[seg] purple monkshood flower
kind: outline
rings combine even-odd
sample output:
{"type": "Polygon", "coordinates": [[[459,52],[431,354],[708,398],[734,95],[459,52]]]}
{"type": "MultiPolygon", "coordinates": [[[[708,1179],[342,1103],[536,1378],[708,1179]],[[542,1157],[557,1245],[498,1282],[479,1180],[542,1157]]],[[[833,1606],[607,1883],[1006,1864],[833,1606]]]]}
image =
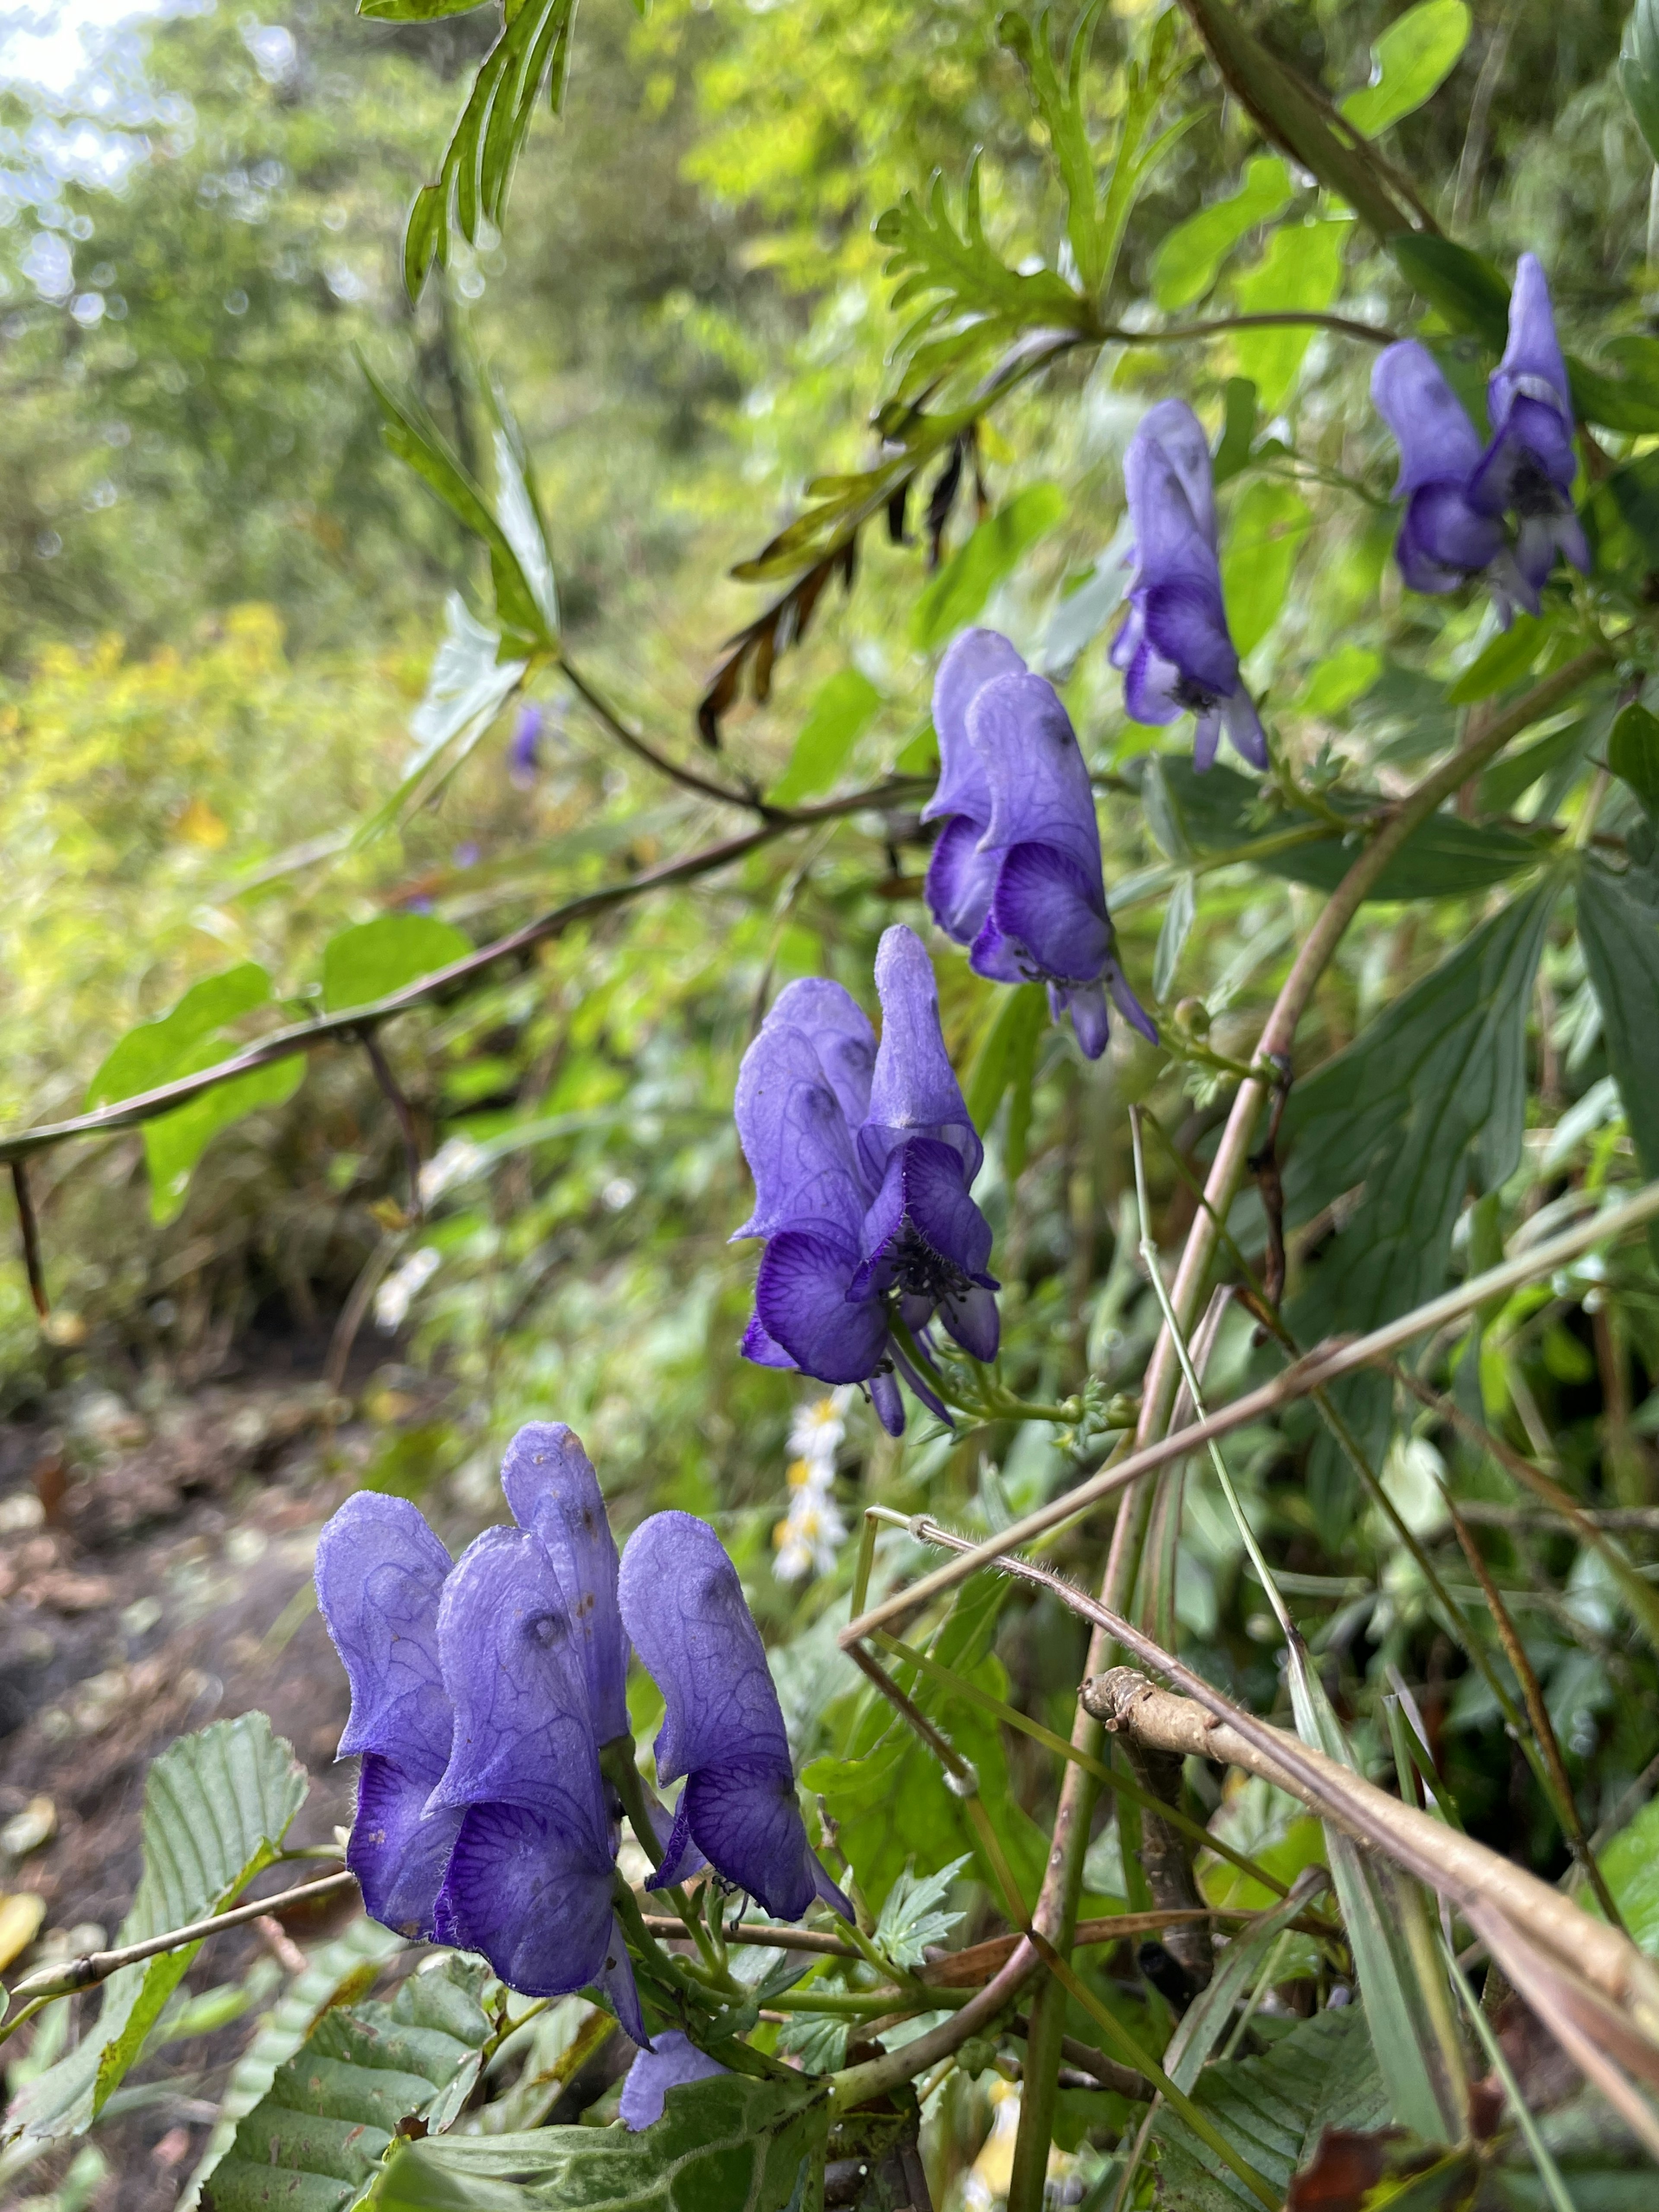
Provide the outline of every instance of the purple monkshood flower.
{"type": "Polygon", "coordinates": [[[628,1650],[617,1600],[618,1563],[595,1475],[579,1442],[564,1425],[534,1424],[515,1437],[503,1469],[503,1483],[520,1527],[486,1531],[455,1565],[416,1508],[406,1500],[362,1492],[341,1506],[319,1535],[315,1572],[319,1606],[351,1685],[352,1708],[339,1754],[362,1753],[357,1812],[347,1856],[371,1916],[407,1935],[481,1952],[504,1981],[531,1995],[561,1995],[592,1984],[603,1989],[635,2041],[647,2039],[611,1896],[617,1837],[598,1759],[600,1741],[629,1732],[624,1693],[628,1650]]]}
{"type": "Polygon", "coordinates": [[[664,2115],[665,2093],[671,2088],[730,2072],[694,2045],[678,2029],[659,2034],[651,2050],[637,2053],[625,2078],[620,2098],[619,2116],[629,2130],[640,2131],[652,2125],[664,2115]]]}
{"type": "Polygon", "coordinates": [[[759,1364],[802,1371],[830,1384],[865,1383],[889,1433],[900,1434],[904,1420],[897,1375],[944,1420],[949,1414],[894,1337],[895,1320],[921,1342],[934,1317],[975,1358],[992,1359],[1000,1340],[995,1279],[986,1272],[993,1236],[969,1191],[984,1156],[944,1046],[933,972],[924,946],[911,930],[896,925],[883,934],[874,970],[884,1022],[879,1048],[866,1017],[841,985],[818,978],[792,982],[781,995],[743,1058],[733,1107],[740,1140],[756,1182],[756,1208],[737,1236],[766,1238],[744,1354],[759,1364]]]}
{"type": "Polygon", "coordinates": [[[1493,517],[1512,511],[1518,522],[1514,560],[1530,592],[1532,607],[1559,550],[1581,573],[1589,570],[1589,546],[1570,497],[1577,466],[1573,447],[1574,420],[1567,373],[1558,340],[1547,281],[1535,255],[1521,255],[1510,300],[1507,349],[1488,383],[1488,409],[1492,440],[1470,480],[1469,499],[1477,511],[1493,517]]]}
{"type": "Polygon", "coordinates": [[[539,763],[539,746],[544,722],[544,708],[533,701],[525,702],[520,709],[508,747],[509,777],[515,788],[525,790],[532,787],[539,763]]]}
{"type": "Polygon", "coordinates": [[[721,1875],[749,1893],[774,1917],[798,1919],[817,1897],[850,1920],[853,1909],[812,1851],[800,1813],[787,1735],[763,1644],[732,1564],[710,1527],[683,1511],[665,1511],[642,1522],[625,1546],[620,1577],[621,1613],[641,1662],[662,1692],[666,1711],[654,1747],[659,1785],[686,1777],[663,1862],[647,1887],[661,1888],[682,1878],[694,1845],[721,1875]]]}
{"type": "Polygon", "coordinates": [[[1098,828],[1088,772],[1066,709],[1051,684],[1030,672],[1009,641],[988,629],[968,629],[957,637],[941,661],[933,689],[933,720],[940,746],[940,781],[922,816],[945,821],[927,872],[927,898],[934,920],[955,941],[969,946],[974,972],[1000,982],[1045,981],[1054,1018],[1070,1010],[1080,1048],[1088,1058],[1097,1059],[1108,1042],[1107,994],[1127,1018],[1154,1043],[1158,1032],[1121,975],[1105,897],[1098,828]]]}
{"type": "Polygon", "coordinates": [[[1483,453],[1477,432],[1428,349],[1416,341],[1397,342],[1379,356],[1372,374],[1372,394],[1401,450],[1401,471],[1395,494],[1408,501],[1395,551],[1407,586],[1425,592],[1446,592],[1478,576],[1491,589],[1501,624],[1507,629],[1517,606],[1536,614],[1540,590],[1559,551],[1583,571],[1589,568],[1589,546],[1570,498],[1576,471],[1571,392],[1543,271],[1534,255],[1524,254],[1517,264],[1504,356],[1488,382],[1488,406],[1492,437],[1483,453]],[[1511,514],[1518,527],[1512,544],[1503,526],[1511,514]]]}
{"type": "Polygon", "coordinates": [[[1167,725],[1188,710],[1197,715],[1194,764],[1202,772],[1212,763],[1224,726],[1238,754],[1258,769],[1267,767],[1267,743],[1255,708],[1243,684],[1226,618],[1221,583],[1211,458],[1200,424],[1187,403],[1171,398],[1149,409],[1130,442],[1124,462],[1127,501],[1135,542],[1128,615],[1110,650],[1111,664],[1125,674],[1125,705],[1130,718],[1147,725],[1167,725]]]}

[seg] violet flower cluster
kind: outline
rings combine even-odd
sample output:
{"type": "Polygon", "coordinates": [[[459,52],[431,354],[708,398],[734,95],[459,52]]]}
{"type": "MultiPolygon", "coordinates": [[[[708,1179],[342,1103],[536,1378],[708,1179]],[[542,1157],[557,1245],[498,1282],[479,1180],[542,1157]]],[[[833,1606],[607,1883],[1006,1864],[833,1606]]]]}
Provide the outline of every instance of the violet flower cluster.
{"type": "Polygon", "coordinates": [[[1268,766],[1267,745],[1256,708],[1244,684],[1224,611],[1211,456],[1200,423],[1187,403],[1171,398],[1150,408],[1129,443],[1124,463],[1127,501],[1134,543],[1127,619],[1111,646],[1110,662],[1125,675],[1125,708],[1133,720],[1153,726],[1170,724],[1187,711],[1195,714],[1194,766],[1201,772],[1212,765],[1223,728],[1241,757],[1260,770],[1268,766]]]}
{"type": "Polygon", "coordinates": [[[1109,1041],[1108,995],[1127,1020],[1155,1043],[1158,1032],[1121,975],[1104,891],[1100,840],[1090,778],[1069,718],[1052,684],[1030,672],[1009,641],[992,630],[972,628],[957,635],[939,665],[933,691],[933,720],[940,747],[941,776],[921,817],[944,821],[928,868],[925,894],[934,920],[945,933],[969,949],[969,965],[978,975],[1002,982],[1043,981],[1054,1018],[1070,1012],[1081,1051],[1097,1059],[1109,1041]]]}
{"type": "Polygon", "coordinates": [[[1446,593],[1478,577],[1491,589],[1503,627],[1509,627],[1517,605],[1534,614],[1558,552],[1582,571],[1589,569],[1589,547],[1570,495],[1577,471],[1571,392],[1545,276],[1536,257],[1522,255],[1510,301],[1507,349],[1487,385],[1491,439],[1486,447],[1431,353],[1415,339],[1393,343],[1378,356],[1372,374],[1371,395],[1399,446],[1401,466],[1394,495],[1407,501],[1395,550],[1406,585],[1425,593],[1446,593]]]}
{"type": "Polygon", "coordinates": [[[619,1564],[597,1479],[579,1440],[565,1425],[531,1424],[509,1445],[501,1479],[515,1526],[487,1529],[454,1564],[416,1507],[398,1498],[360,1492],[338,1509],[319,1537],[315,1577],[320,1609],[351,1684],[351,1711],[338,1755],[361,1754],[357,1811],[347,1856],[370,1916],[404,1935],[481,1953],[506,1984],[536,1996],[598,1988],[637,2043],[649,2041],[614,1899],[621,1807],[601,1771],[601,1747],[620,1740],[634,1758],[625,1694],[630,1643],[661,1690],[668,1715],[657,1743],[659,1778],[687,1778],[655,1887],[707,1864],[778,1917],[799,1917],[817,1897],[852,1913],[811,1850],[799,1808],[780,1706],[737,1576],[712,1529],[683,1513],[659,1514],[635,1530],[619,1564]]]}
{"type": "Polygon", "coordinates": [[[744,1355],[762,1364],[799,1370],[830,1384],[866,1383],[884,1426],[896,1436],[905,1423],[897,1376],[943,1419],[946,1410],[894,1334],[899,1322],[925,1353],[928,1327],[936,1319],[975,1358],[992,1359],[1000,1340],[995,1279],[987,1272],[993,1235],[969,1191],[984,1155],[944,1045],[933,972],[925,948],[909,928],[896,925],[883,934],[874,969],[884,1024],[878,1048],[868,1018],[843,987],[824,979],[799,979],[783,990],[744,1055],[738,1079],[734,1118],[756,1186],[756,1208],[736,1237],[764,1237],[753,1317],[743,1340],[744,1355]]]}

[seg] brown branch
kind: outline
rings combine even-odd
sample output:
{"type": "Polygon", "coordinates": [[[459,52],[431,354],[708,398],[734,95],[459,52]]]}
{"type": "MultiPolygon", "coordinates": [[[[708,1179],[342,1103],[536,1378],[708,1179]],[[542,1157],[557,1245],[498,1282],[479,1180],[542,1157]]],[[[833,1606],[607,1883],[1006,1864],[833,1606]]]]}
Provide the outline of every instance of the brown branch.
{"type": "Polygon", "coordinates": [[[38,1316],[43,1321],[49,1316],[50,1306],[45,1283],[37,1219],[25,1164],[21,1158],[11,1161],[11,1174],[27,1281],[38,1316]]]}
{"type": "Polygon", "coordinates": [[[409,1184],[409,1211],[411,1220],[419,1223],[423,1211],[421,1191],[422,1158],[419,1139],[411,1108],[372,1029],[364,1029],[359,1036],[379,1086],[392,1107],[399,1128],[409,1184]]]}
{"type": "Polygon", "coordinates": [[[714,781],[658,751],[645,738],[630,727],[563,653],[557,663],[560,671],[592,714],[622,745],[654,770],[687,790],[717,802],[755,811],[767,822],[787,813],[787,810],[770,808],[755,788],[738,789],[714,781]]]}

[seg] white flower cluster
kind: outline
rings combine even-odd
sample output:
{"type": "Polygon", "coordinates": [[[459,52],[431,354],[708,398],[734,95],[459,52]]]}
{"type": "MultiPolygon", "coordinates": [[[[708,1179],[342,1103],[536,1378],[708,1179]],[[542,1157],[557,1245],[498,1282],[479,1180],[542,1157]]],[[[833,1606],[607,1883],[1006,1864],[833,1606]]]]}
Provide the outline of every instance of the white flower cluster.
{"type": "Polygon", "coordinates": [[[790,1430],[787,1478],[791,1493],[788,1514],[774,1527],[775,1571],[779,1579],[794,1583],[808,1575],[830,1572],[848,1532],[833,1496],[836,1451],[845,1435],[844,1413],[854,1395],[853,1386],[844,1386],[798,1409],[790,1430]]]}

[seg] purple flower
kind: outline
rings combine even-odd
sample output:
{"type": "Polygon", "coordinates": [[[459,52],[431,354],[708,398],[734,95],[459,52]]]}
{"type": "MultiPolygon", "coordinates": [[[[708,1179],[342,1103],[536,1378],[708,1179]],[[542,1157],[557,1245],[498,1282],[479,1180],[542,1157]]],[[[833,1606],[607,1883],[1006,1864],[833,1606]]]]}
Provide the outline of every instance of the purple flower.
{"type": "Polygon", "coordinates": [[[686,1778],[665,1856],[647,1887],[658,1889],[679,1880],[692,1845],[723,1878],[750,1894],[775,1917],[798,1918],[818,1897],[850,1920],[853,1908],[826,1873],[809,1844],[799,1809],[786,1730],[761,1639],[732,1563],[711,1528],[688,1514],[668,1510],[648,1518],[629,1538],[623,1557],[620,1583],[621,1613],[639,1656],[664,1696],[665,1712],[654,1748],[659,1784],[686,1778]]]}
{"type": "Polygon", "coordinates": [[[662,2117],[667,2089],[730,2072],[695,2045],[678,2029],[659,2034],[653,2049],[637,2053],[624,2081],[620,2100],[620,2116],[627,2129],[636,2132],[649,2127],[662,2117]]]}
{"type": "Polygon", "coordinates": [[[1111,664],[1125,673],[1125,707],[1132,719],[1148,725],[1166,725],[1188,710],[1197,714],[1194,763],[1201,772],[1212,763],[1224,726],[1237,751],[1258,769],[1267,767],[1267,739],[1243,678],[1227,623],[1220,575],[1211,460],[1200,424],[1187,403],[1171,399],[1150,409],[1132,439],[1125,458],[1126,494],[1135,542],[1135,568],[1127,594],[1130,612],[1110,651],[1111,664]]]}
{"type": "Polygon", "coordinates": [[[532,1531],[547,1548],[575,1628],[577,1649],[597,1739],[601,1745],[630,1733],[625,1687],[629,1651],[617,1602],[618,1558],[597,1476],[580,1440],[567,1424],[531,1423],[519,1429],[503,1460],[501,1483],[510,1510],[520,1528],[532,1531]]]}
{"type": "Polygon", "coordinates": [[[521,705],[508,747],[509,777],[515,788],[526,791],[533,785],[539,763],[539,746],[544,723],[544,708],[532,700],[521,705]]]}
{"type": "Polygon", "coordinates": [[[760,1364],[801,1370],[830,1384],[866,1382],[882,1422],[895,1435],[904,1426],[898,1375],[944,1419],[944,1407],[893,1337],[894,1321],[921,1338],[935,1317],[976,1358],[994,1357],[999,1324],[988,1261],[992,1234],[969,1192],[983,1153],[944,1047],[932,966],[919,939],[898,925],[884,933],[875,967],[884,1023],[879,1049],[865,1015],[841,986],[819,979],[792,984],[780,997],[743,1059],[734,1108],[739,1137],[756,1182],[756,1208],[737,1236],[766,1238],[744,1354],[760,1364]]]}
{"type": "Polygon", "coordinates": [[[1158,1033],[1121,974],[1104,891],[1098,829],[1088,773],[1066,710],[1051,684],[1030,672],[1010,643],[993,631],[971,629],[958,635],[941,662],[934,686],[933,718],[940,744],[941,774],[923,818],[944,817],[927,872],[927,896],[935,921],[955,941],[970,946],[970,966],[982,976],[1012,983],[1043,980],[1054,1019],[1069,1008],[1083,1053],[1097,1059],[1108,1042],[1107,993],[1128,1020],[1155,1042],[1158,1033]]]}
{"type": "Polygon", "coordinates": [[[1512,511],[1519,523],[1514,557],[1535,612],[1539,592],[1559,551],[1581,571],[1588,571],[1589,549],[1570,498],[1577,465],[1573,447],[1574,421],[1567,374],[1557,337],[1547,280],[1535,255],[1521,255],[1511,297],[1507,349],[1488,385],[1488,410],[1493,438],[1471,477],[1468,495],[1474,508],[1490,518],[1512,511]]]}
{"type": "Polygon", "coordinates": [[[1478,434],[1429,350],[1415,339],[1391,344],[1377,357],[1371,376],[1371,396],[1399,446],[1401,464],[1394,495],[1407,501],[1395,550],[1407,586],[1427,593],[1449,592],[1484,573],[1506,599],[1510,576],[1506,543],[1500,522],[1471,504],[1469,483],[1481,460],[1478,434]]]}

